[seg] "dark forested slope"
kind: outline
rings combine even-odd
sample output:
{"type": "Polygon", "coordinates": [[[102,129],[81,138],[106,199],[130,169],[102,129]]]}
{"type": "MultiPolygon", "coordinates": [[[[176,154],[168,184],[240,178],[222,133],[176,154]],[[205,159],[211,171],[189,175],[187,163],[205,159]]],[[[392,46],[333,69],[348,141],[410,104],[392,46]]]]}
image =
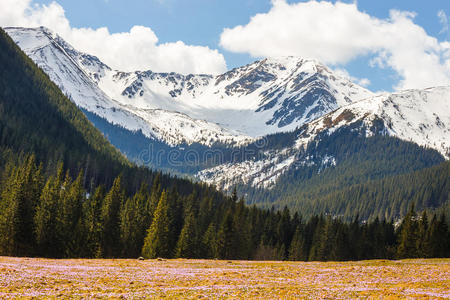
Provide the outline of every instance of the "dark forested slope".
{"type": "MultiPolygon", "coordinates": [[[[241,185],[239,190],[247,195],[249,202],[264,207],[282,208],[286,206],[307,216],[324,213],[343,217],[350,221],[357,214],[364,220],[378,218],[393,220],[403,217],[413,202],[418,210],[443,208],[449,204],[450,175],[448,165],[443,156],[435,150],[422,147],[414,143],[383,135],[366,136],[365,132],[360,132],[359,123],[351,126],[340,128],[330,135],[325,134],[312,141],[304,151],[299,151],[296,157],[297,165],[281,175],[275,186],[270,189],[257,189],[241,185]],[[335,164],[324,166],[323,162],[332,158],[335,164]]],[[[374,132],[383,132],[381,127],[374,132]]]]}

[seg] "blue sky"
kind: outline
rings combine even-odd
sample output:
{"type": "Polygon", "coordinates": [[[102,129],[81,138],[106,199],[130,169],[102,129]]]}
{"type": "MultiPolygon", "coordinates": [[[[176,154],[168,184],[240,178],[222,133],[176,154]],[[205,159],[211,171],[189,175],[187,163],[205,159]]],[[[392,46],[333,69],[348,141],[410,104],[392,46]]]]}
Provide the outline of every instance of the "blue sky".
{"type": "MultiPolygon", "coordinates": [[[[270,38],[277,35],[265,34],[264,30],[270,31],[270,26],[261,28],[261,38],[254,40],[250,46],[245,45],[245,41],[254,37],[259,24],[251,24],[251,18],[257,14],[265,14],[268,21],[279,22],[274,27],[287,36],[287,42],[298,43],[305,33],[289,29],[283,22],[282,12],[294,6],[300,11],[310,10],[318,13],[317,19],[334,16],[333,10],[340,10],[337,6],[327,13],[321,14],[320,10],[313,10],[312,6],[299,7],[295,5],[301,2],[310,3],[309,1],[278,0],[273,2],[268,0],[180,0],[56,0],[57,6],[64,8],[64,17],[69,21],[72,28],[89,28],[96,29],[107,26],[110,34],[128,32],[134,26],[139,25],[149,28],[157,38],[157,44],[183,42],[183,55],[188,55],[190,45],[209,47],[203,53],[206,58],[211,53],[211,64],[221,64],[218,54],[222,55],[228,69],[252,62],[258,57],[284,53],[279,49],[271,49],[270,38]],[[232,29],[240,25],[246,28],[243,33],[236,29],[226,39],[223,35],[225,27],[232,29]],[[280,5],[279,13],[275,12],[274,2],[286,2],[280,5]],[[267,41],[262,40],[267,35],[267,41]],[[208,50],[218,50],[214,53],[208,50]]],[[[367,16],[374,19],[372,27],[376,27],[379,21],[392,23],[386,31],[393,35],[398,34],[397,40],[401,40],[401,30],[405,30],[405,35],[411,34],[410,40],[426,40],[441,65],[431,69],[421,77],[414,76],[418,71],[401,59],[401,49],[396,49],[395,42],[387,42],[380,45],[375,41],[370,42],[364,41],[365,45],[361,46],[359,42],[355,43],[355,50],[339,47],[334,50],[335,40],[326,41],[330,31],[333,36],[333,28],[323,30],[318,34],[325,35],[324,42],[330,54],[322,53],[317,58],[333,68],[346,72],[357,81],[364,78],[368,88],[374,91],[417,86],[424,78],[431,77],[423,87],[434,83],[445,84],[450,77],[450,60],[446,42],[450,36],[449,30],[444,27],[450,15],[450,0],[402,0],[398,1],[386,0],[364,0],[356,2],[358,13],[363,18],[352,20],[357,24],[367,16]],[[414,12],[415,16],[405,15],[394,20],[390,12],[394,9],[401,12],[414,12]],[[425,33],[418,32],[417,38],[411,33],[421,26],[425,33]],[[430,77],[438,72],[443,76],[430,77]],[[344,52],[337,56],[331,53],[338,52],[344,52]]],[[[42,0],[16,0],[29,6],[28,10],[42,9],[43,5],[47,8],[56,1],[42,0]]],[[[314,51],[306,45],[299,45],[287,50],[287,54],[314,56],[314,51]]],[[[74,36],[68,37],[69,42],[85,50],[90,48],[74,36]]],[[[41,17],[35,18],[32,24],[42,22],[47,26],[52,27],[53,21],[41,17]]],[[[149,62],[149,66],[162,69],[171,67],[149,62]]],[[[296,24],[293,20],[289,28],[297,26],[308,26],[309,22],[296,24]]],[[[427,54],[430,50],[425,48],[416,50],[418,56],[422,53],[427,54]]],[[[202,71],[186,64],[186,70],[202,71]]],[[[380,39],[380,33],[374,33],[373,39],[380,39]]],[[[411,59],[420,63],[421,58],[416,59],[411,53],[411,59]]],[[[341,16],[344,23],[347,15],[343,12],[341,16]]],[[[348,38],[352,39],[354,33],[349,31],[348,38]]],[[[311,28],[310,35],[315,35],[316,31],[311,28]]],[[[355,3],[352,1],[341,1],[345,3],[355,3]]],[[[59,33],[56,24],[53,29],[59,33]]],[[[102,53],[99,49],[98,56],[102,57],[102,53]]],[[[224,68],[219,66],[215,70],[220,70],[224,68]]],[[[372,31],[371,27],[367,27],[368,32],[372,31]]],[[[199,63],[192,59],[192,64],[199,63]]],[[[23,20],[13,24],[19,25],[23,20]]],[[[349,43],[345,39],[342,44],[349,43]]],[[[158,52],[160,57],[166,57],[158,52]]]]}

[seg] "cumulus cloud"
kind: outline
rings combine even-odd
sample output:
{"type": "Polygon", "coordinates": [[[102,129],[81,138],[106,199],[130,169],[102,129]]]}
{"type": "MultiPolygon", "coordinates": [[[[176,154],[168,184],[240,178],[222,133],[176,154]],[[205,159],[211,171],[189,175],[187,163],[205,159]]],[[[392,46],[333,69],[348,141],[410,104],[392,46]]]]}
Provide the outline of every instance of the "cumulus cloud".
{"type": "Polygon", "coordinates": [[[53,30],[74,46],[77,50],[98,56],[102,61],[113,68],[125,71],[131,71],[149,69],[160,72],[201,73],[217,74],[226,71],[226,63],[224,57],[216,50],[207,47],[187,45],[181,41],[170,43],[158,43],[158,38],[151,28],[140,26],[134,26],[129,32],[117,33],[110,33],[106,27],[96,29],[88,28],[73,28],[66,17],[62,6],[55,2],[48,5],[41,5],[33,4],[31,0],[0,0],[0,26],[17,26],[30,27],[45,26],[53,30]]]}
{"type": "Polygon", "coordinates": [[[272,0],[272,7],[269,12],[253,16],[248,24],[224,29],[221,35],[220,43],[222,47],[230,51],[240,53],[248,53],[255,57],[292,55],[318,59],[325,63],[335,65],[343,65],[358,57],[368,55],[374,56],[371,62],[373,66],[393,68],[399,75],[400,81],[396,84],[395,89],[416,88],[450,84],[450,62],[446,56],[448,49],[445,44],[428,35],[423,28],[414,23],[415,13],[392,10],[388,19],[380,19],[358,10],[357,3],[349,4],[339,2],[333,3],[322,1],[313,1],[289,4],[284,0],[272,0]]]}

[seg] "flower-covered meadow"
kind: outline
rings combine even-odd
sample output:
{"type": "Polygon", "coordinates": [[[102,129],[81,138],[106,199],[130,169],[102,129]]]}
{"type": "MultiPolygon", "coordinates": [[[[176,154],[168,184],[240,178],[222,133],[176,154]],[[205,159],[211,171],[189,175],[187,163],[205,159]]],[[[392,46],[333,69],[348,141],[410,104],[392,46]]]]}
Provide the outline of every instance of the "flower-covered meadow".
{"type": "Polygon", "coordinates": [[[355,298],[376,298],[381,297],[385,299],[408,298],[450,298],[450,259],[407,260],[397,261],[378,260],[355,262],[279,262],[196,260],[148,260],[104,259],[94,260],[86,259],[52,260],[47,259],[0,257],[0,298],[165,298],[307,298],[311,299],[326,298],[342,299],[355,298]]]}

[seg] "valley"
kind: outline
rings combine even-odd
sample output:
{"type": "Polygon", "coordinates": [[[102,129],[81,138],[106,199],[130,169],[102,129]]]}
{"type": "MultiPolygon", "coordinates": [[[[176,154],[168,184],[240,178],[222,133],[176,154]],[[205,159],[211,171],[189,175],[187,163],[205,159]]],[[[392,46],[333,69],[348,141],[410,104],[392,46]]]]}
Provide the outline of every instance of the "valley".
{"type": "Polygon", "coordinates": [[[450,12],[442,2],[404,1],[400,3],[361,1],[301,0],[246,1],[94,1],[0,0],[0,299],[450,299],[450,12]]]}

